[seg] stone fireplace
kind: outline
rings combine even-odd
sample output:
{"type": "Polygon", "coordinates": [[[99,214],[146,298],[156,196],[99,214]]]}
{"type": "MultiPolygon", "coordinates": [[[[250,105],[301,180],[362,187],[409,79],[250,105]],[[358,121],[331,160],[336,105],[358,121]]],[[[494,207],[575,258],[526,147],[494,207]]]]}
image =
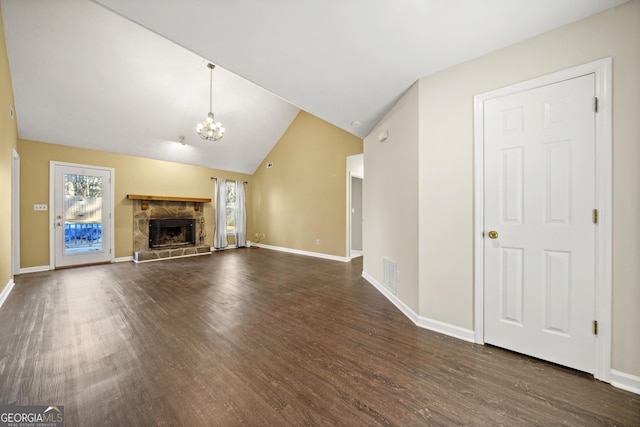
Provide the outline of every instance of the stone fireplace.
{"type": "Polygon", "coordinates": [[[139,262],[175,257],[210,254],[210,246],[205,244],[205,219],[201,207],[202,203],[210,201],[210,199],[194,199],[128,195],[127,199],[132,199],[134,203],[133,216],[133,233],[134,261],[139,262]]]}

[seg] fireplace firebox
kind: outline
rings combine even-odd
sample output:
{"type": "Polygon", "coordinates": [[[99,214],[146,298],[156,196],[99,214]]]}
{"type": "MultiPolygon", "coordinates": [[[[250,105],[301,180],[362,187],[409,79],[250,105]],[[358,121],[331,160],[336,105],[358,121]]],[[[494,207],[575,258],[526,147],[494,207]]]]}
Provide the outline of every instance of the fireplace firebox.
{"type": "Polygon", "coordinates": [[[187,246],[194,246],[196,243],[195,223],[194,219],[151,219],[149,222],[149,248],[154,249],[175,248],[187,246]]]}

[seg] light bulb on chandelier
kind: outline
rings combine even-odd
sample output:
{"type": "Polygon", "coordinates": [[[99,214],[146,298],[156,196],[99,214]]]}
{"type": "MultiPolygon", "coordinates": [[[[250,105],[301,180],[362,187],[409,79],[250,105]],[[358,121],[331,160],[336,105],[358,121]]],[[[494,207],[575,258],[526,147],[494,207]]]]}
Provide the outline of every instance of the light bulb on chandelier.
{"type": "Polygon", "coordinates": [[[197,124],[196,129],[199,136],[203,139],[211,141],[216,141],[222,138],[224,134],[225,130],[222,126],[220,122],[215,122],[214,117],[212,110],[212,73],[215,66],[210,63],[206,66],[210,69],[210,105],[209,112],[206,119],[202,122],[197,124]]]}

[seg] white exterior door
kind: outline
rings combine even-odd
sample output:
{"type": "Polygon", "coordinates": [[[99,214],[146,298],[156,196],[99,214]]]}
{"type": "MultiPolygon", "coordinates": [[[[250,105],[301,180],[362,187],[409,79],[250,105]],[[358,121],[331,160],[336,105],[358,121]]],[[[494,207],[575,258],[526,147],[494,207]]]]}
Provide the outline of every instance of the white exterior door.
{"type": "Polygon", "coordinates": [[[53,244],[54,264],[55,268],[71,266],[110,262],[112,258],[111,235],[112,216],[111,211],[112,191],[111,187],[112,171],[108,169],[52,163],[53,187],[53,244]]]}
{"type": "Polygon", "coordinates": [[[593,373],[595,369],[595,339],[592,329],[595,306],[595,249],[596,227],[593,221],[595,202],[595,114],[593,106],[595,91],[595,78],[592,73],[583,76],[486,101],[484,105],[484,285],[484,336],[485,342],[583,371],[593,373]]]}

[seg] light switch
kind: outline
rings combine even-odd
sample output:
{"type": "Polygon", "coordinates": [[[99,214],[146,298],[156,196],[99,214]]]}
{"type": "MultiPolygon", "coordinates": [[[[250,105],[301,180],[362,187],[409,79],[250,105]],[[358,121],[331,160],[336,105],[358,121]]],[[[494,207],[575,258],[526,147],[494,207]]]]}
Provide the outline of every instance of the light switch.
{"type": "Polygon", "coordinates": [[[46,204],[34,204],[34,211],[47,211],[48,209],[48,205],[46,204]]]}

